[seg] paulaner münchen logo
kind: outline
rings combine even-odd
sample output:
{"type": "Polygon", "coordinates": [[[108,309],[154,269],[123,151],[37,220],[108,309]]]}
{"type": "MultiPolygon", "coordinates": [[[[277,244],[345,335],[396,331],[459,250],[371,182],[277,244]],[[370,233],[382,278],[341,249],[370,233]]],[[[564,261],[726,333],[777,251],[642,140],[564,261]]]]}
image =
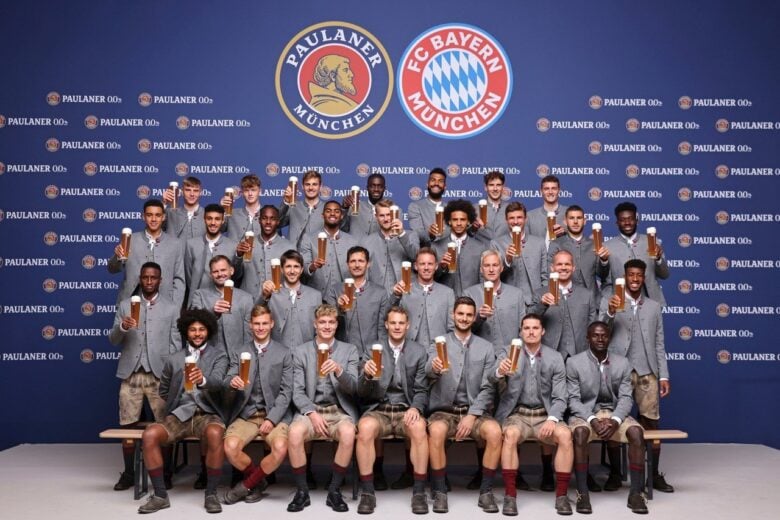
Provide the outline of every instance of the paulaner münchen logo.
{"type": "Polygon", "coordinates": [[[314,136],[327,139],[338,139],[352,137],[368,129],[381,118],[389,103],[393,87],[393,68],[386,50],[379,40],[363,28],[347,22],[331,21],[309,26],[291,39],[280,55],[275,76],[277,97],[284,113],[300,129],[314,136]]]}
{"type": "Polygon", "coordinates": [[[512,68],[504,49],[494,37],[480,28],[471,25],[454,23],[434,27],[420,34],[406,49],[398,66],[398,98],[408,117],[422,130],[437,137],[452,139],[470,138],[486,130],[500,119],[509,103],[513,85],[512,68]]]}

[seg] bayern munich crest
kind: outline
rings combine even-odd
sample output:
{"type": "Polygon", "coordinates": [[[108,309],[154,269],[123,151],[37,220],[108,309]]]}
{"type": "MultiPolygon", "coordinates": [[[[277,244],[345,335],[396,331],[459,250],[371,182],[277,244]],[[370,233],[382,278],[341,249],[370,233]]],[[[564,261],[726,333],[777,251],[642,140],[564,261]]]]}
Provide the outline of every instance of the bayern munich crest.
{"type": "Polygon", "coordinates": [[[513,85],[512,68],[506,53],[500,44],[492,35],[477,27],[465,24],[446,24],[431,28],[421,34],[407,47],[398,65],[398,98],[408,117],[422,130],[437,137],[451,139],[469,138],[484,132],[501,118],[510,101],[513,85]]]}
{"type": "Polygon", "coordinates": [[[393,90],[393,68],[383,44],[367,30],[347,22],[331,21],[311,25],[300,32],[290,40],[280,55],[275,76],[277,98],[285,114],[298,128],[311,135],[326,139],[339,139],[351,137],[364,132],[379,120],[388,106],[393,90]]]}

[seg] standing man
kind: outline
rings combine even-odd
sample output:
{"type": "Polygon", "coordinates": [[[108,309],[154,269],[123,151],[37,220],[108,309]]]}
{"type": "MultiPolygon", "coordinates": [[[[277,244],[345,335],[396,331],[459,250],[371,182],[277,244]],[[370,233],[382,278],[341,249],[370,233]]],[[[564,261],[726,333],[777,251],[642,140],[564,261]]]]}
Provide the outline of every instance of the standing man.
{"type": "Polygon", "coordinates": [[[382,324],[390,307],[390,301],[386,288],[370,281],[366,276],[370,265],[368,250],[361,246],[353,246],[347,253],[347,265],[350,277],[354,280],[354,298],[351,304],[342,287],[332,288],[330,294],[325,297],[326,302],[337,305],[340,311],[340,323],[337,335],[340,340],[357,346],[359,355],[363,360],[371,358],[371,348],[373,344],[386,338],[386,330],[382,324]]]}
{"type": "Polygon", "coordinates": [[[192,296],[195,291],[206,288],[211,285],[212,278],[210,274],[210,260],[216,256],[221,255],[229,259],[234,269],[243,272],[243,263],[241,257],[236,254],[237,241],[222,235],[221,231],[224,221],[224,208],[217,204],[208,204],[204,210],[205,233],[199,236],[187,240],[185,244],[184,261],[186,282],[189,293],[189,305],[192,301],[192,296]]]}
{"type": "Polygon", "coordinates": [[[465,289],[479,282],[480,264],[480,256],[483,251],[488,248],[488,244],[475,236],[469,236],[468,231],[476,217],[474,209],[469,201],[462,199],[449,201],[444,210],[444,219],[452,232],[435,240],[432,245],[440,259],[437,274],[437,281],[451,288],[457,297],[464,294],[465,289]],[[449,243],[455,243],[456,254],[449,253],[449,243]],[[454,271],[450,270],[449,266],[451,262],[456,262],[456,267],[454,271]]]}
{"type": "Polygon", "coordinates": [[[474,204],[474,208],[477,213],[477,217],[472,225],[472,229],[477,230],[477,236],[488,242],[497,237],[509,233],[504,214],[504,209],[506,205],[502,202],[505,183],[505,175],[499,171],[491,171],[484,176],[485,192],[487,204],[487,222],[483,222],[479,215],[479,204],[474,204]]]}
{"type": "Polygon", "coordinates": [[[528,234],[526,230],[526,208],[522,203],[514,201],[508,204],[505,211],[505,217],[510,234],[497,237],[491,243],[490,247],[501,254],[504,262],[503,281],[520,289],[523,295],[527,307],[531,305],[534,292],[547,283],[548,268],[545,245],[543,239],[528,234]],[[514,246],[511,231],[513,227],[521,227],[521,249],[519,253],[514,246]]]}
{"type": "MultiPolygon", "coordinates": [[[[252,261],[245,263],[241,287],[257,301],[261,298],[262,288],[264,281],[272,279],[271,260],[275,258],[279,259],[284,252],[294,248],[293,244],[286,238],[278,234],[279,222],[279,213],[277,208],[271,205],[265,205],[260,210],[260,224],[261,230],[260,235],[256,235],[252,255],[252,261]]],[[[238,256],[249,250],[249,245],[244,241],[239,241],[236,252],[238,256]]]]}
{"type": "MultiPolygon", "coordinates": [[[[246,232],[251,231],[257,236],[260,232],[259,216],[261,187],[261,182],[258,176],[254,174],[245,175],[241,180],[240,185],[241,190],[240,194],[244,200],[244,207],[233,207],[232,215],[226,218],[225,227],[227,236],[237,241],[243,240],[246,232]]],[[[220,201],[221,206],[226,206],[234,202],[224,195],[220,201]]]]}
{"type": "Polygon", "coordinates": [[[577,284],[582,285],[595,293],[598,298],[599,288],[597,281],[604,282],[609,271],[608,265],[600,263],[599,256],[608,256],[609,252],[603,244],[598,252],[594,251],[593,240],[584,233],[586,223],[584,211],[580,206],[572,205],[565,210],[566,233],[559,237],[548,246],[548,257],[551,263],[553,255],[561,250],[569,251],[572,255],[575,268],[572,279],[577,284]]]}
{"type": "Polygon", "coordinates": [[[569,423],[574,439],[575,472],[577,487],[576,511],[582,514],[592,513],[587,484],[588,468],[589,442],[597,440],[621,442],[629,444],[629,465],[631,481],[631,489],[628,500],[628,507],[635,513],[644,514],[648,512],[642,491],[644,484],[644,439],[642,427],[629,415],[633,404],[631,382],[631,366],[626,358],[608,351],[610,335],[608,325],[597,321],[590,324],[587,331],[589,350],[572,357],[566,364],[568,397],[568,404],[572,414],[569,423]]]}
{"type": "Polygon", "coordinates": [[[334,306],[323,304],[317,308],[314,314],[314,326],[316,333],[314,340],[302,344],[294,349],[293,402],[297,411],[289,432],[289,456],[297,491],[287,510],[291,512],[301,511],[310,504],[306,474],[306,456],[304,442],[318,438],[332,439],[338,443],[332,467],[332,476],[325,504],[337,512],[346,512],[348,507],[341,494],[340,489],[352,458],[355,436],[355,425],[360,414],[355,400],[358,372],[358,354],[356,346],[335,340],[338,310],[334,306]],[[318,367],[318,349],[324,345],[328,347],[328,360],[318,367]]]}
{"type": "MultiPolygon", "coordinates": [[[[665,348],[661,305],[643,294],[643,287],[646,287],[646,263],[639,259],[633,259],[625,262],[626,299],[624,311],[618,313],[619,299],[616,295],[602,301],[601,319],[607,322],[611,330],[610,351],[627,358],[632,368],[633,398],[637,405],[640,425],[646,430],[658,429],[660,417],[660,398],[668,396],[671,390],[665,348]]],[[[664,492],[673,492],[675,488],[666,482],[664,474],[658,472],[661,443],[654,443],[652,452],[654,473],[653,478],[653,489],[664,492]]],[[[618,469],[616,463],[619,459],[618,449],[614,447],[610,453],[611,470],[610,477],[603,489],[610,491],[618,489],[620,480],[615,480],[612,474],[618,469]]]]}
{"type": "Polygon", "coordinates": [[[492,492],[492,484],[501,453],[501,429],[498,423],[489,416],[493,401],[494,388],[489,379],[495,360],[494,348],[490,343],[472,334],[471,330],[476,314],[476,305],[470,297],[459,297],[455,302],[453,309],[454,330],[446,335],[446,359],[442,358],[435,345],[429,346],[427,372],[430,381],[429,418],[429,448],[433,495],[433,511],[439,513],[449,512],[445,480],[446,472],[446,457],[445,446],[447,438],[453,437],[458,441],[468,438],[485,441],[485,451],[482,460],[482,478],[478,506],[486,512],[498,512],[498,507],[492,492]]]}
{"type": "Polygon", "coordinates": [[[506,489],[503,507],[503,515],[514,516],[518,514],[516,496],[516,479],[519,463],[517,445],[531,438],[548,445],[558,445],[555,457],[556,489],[555,509],[558,514],[571,515],[572,511],[567,495],[573,461],[573,449],[571,432],[562,419],[567,406],[566,375],[563,359],[558,352],[542,344],[543,329],[541,316],[529,313],[522,319],[520,335],[524,345],[518,357],[516,370],[512,373],[512,361],[508,358],[509,348],[505,348],[499,358],[494,376],[498,380],[505,379],[505,384],[499,384],[500,391],[499,402],[496,412],[496,419],[502,424],[504,439],[501,457],[502,473],[506,489]]]}
{"type": "MultiPolygon", "coordinates": [[[[145,396],[157,421],[162,420],[165,412],[165,399],[160,397],[159,388],[165,359],[178,348],[176,321],[181,308],[159,292],[161,281],[161,267],[149,261],[140,268],[140,313],[137,322],[132,316],[130,298],[124,299],[119,303],[109,338],[112,345],[121,345],[122,349],[116,374],[121,381],[119,393],[119,425],[126,428],[134,427],[141,417],[145,396]]],[[[133,486],[135,479],[134,466],[135,440],[125,440],[122,444],[124,470],[113,489],[118,491],[125,490],[133,486]]]]}
{"type": "Polygon", "coordinates": [[[185,290],[186,289],[182,242],[170,235],[163,233],[162,226],[165,220],[164,206],[160,200],[152,199],[143,204],[144,231],[131,234],[129,255],[120,244],[115,247],[114,254],[108,261],[107,267],[110,273],[125,273],[117,297],[117,303],[130,297],[135,291],[139,283],[138,274],[143,264],[150,262],[158,264],[165,276],[161,281],[160,290],[165,297],[180,306],[184,303],[185,290]]]}
{"type": "Polygon", "coordinates": [[[553,295],[546,286],[537,290],[530,311],[543,317],[543,324],[545,332],[545,344],[559,352],[565,361],[571,356],[588,350],[586,332],[588,325],[597,318],[599,310],[598,303],[593,292],[573,281],[572,277],[575,267],[572,254],[565,250],[559,250],[552,258],[551,271],[559,275],[559,294],[557,304],[553,295]]]}
{"type": "Polygon", "coordinates": [[[229,462],[242,473],[244,478],[225,494],[224,501],[228,505],[242,500],[251,503],[261,500],[260,483],[280,466],[287,453],[288,425],[292,417],[291,409],[293,370],[291,348],[270,339],[274,319],[266,305],[256,305],[251,312],[252,339],[243,346],[243,353],[249,353],[249,376],[246,382],[240,376],[240,354],[230,360],[228,373],[229,385],[236,396],[230,415],[232,420],[225,434],[224,449],[229,462]],[[242,450],[255,439],[259,434],[272,451],[255,466],[250,456],[242,450]]]}
{"type": "Polygon", "coordinates": [[[345,197],[342,202],[342,207],[345,213],[345,217],[342,225],[342,229],[349,233],[357,239],[375,234],[379,228],[379,224],[375,213],[376,205],[384,196],[386,186],[385,179],[382,174],[375,173],[368,176],[366,186],[368,196],[368,200],[360,200],[357,215],[353,215],[351,209],[354,203],[352,194],[345,197]]]}
{"type": "Polygon", "coordinates": [[[178,321],[178,328],[185,345],[166,360],[160,384],[160,396],[166,400],[165,418],[148,426],[143,433],[144,461],[154,489],[154,495],[138,509],[139,514],[153,513],[171,506],[163,479],[163,465],[162,446],[170,446],[189,435],[197,435],[207,446],[206,461],[208,473],[204,507],[208,513],[220,513],[222,509],[216,493],[224,459],[222,440],[225,431],[224,414],[219,405],[221,390],[223,386],[228,364],[227,354],[220,348],[209,345],[208,341],[216,334],[217,327],[215,318],[208,310],[192,309],[185,312],[178,321]],[[195,366],[185,369],[186,359],[194,359],[195,366]]]}
{"type": "Polygon", "coordinates": [[[435,224],[436,220],[435,216],[436,208],[442,206],[442,198],[446,188],[446,173],[442,168],[436,167],[431,170],[428,176],[427,185],[427,197],[418,201],[412,201],[409,205],[407,210],[410,229],[418,234],[420,245],[428,246],[432,241],[441,236],[445,236],[450,233],[445,223],[445,229],[439,229],[435,224]]]}
{"type": "Polygon", "coordinates": [[[341,231],[342,208],[338,201],[330,200],[323,205],[323,227],[318,229],[302,238],[299,249],[304,259],[304,282],[324,294],[328,294],[332,290],[336,290],[344,281],[347,262],[347,252],[352,247],[358,245],[356,240],[346,232],[341,231]],[[327,235],[326,256],[322,259],[318,257],[318,232],[323,232],[327,235]]]}
{"type": "MultiPolygon", "coordinates": [[[[658,280],[667,279],[669,275],[669,268],[661,244],[657,245],[656,253],[652,258],[648,252],[647,235],[637,232],[637,206],[630,202],[622,202],[616,206],[615,213],[620,234],[606,242],[607,254],[600,256],[602,265],[608,265],[610,274],[609,287],[613,284],[615,279],[623,276],[623,265],[630,259],[639,259],[652,268],[647,270],[645,274],[645,284],[641,292],[664,307],[667,304],[658,280]]],[[[610,289],[605,289],[601,294],[609,294],[610,289]]]]}
{"type": "Polygon", "coordinates": [[[382,342],[381,366],[377,366],[369,356],[358,381],[358,394],[365,412],[359,421],[356,453],[360,475],[361,495],[357,513],[364,514],[373,513],[376,506],[373,471],[376,459],[375,443],[377,439],[392,435],[409,439],[411,443],[411,459],[414,469],[414,483],[412,501],[412,513],[425,514],[429,511],[424,487],[427,481],[428,449],[425,414],[428,397],[426,373],[427,351],[422,345],[406,339],[409,323],[408,313],[401,307],[395,306],[388,311],[384,324],[388,339],[382,342]]]}
{"type": "Polygon", "coordinates": [[[401,219],[393,219],[391,208],[394,204],[391,199],[382,199],[374,205],[378,227],[376,231],[361,240],[366,249],[373,252],[369,275],[370,279],[390,291],[393,286],[402,278],[402,262],[406,261],[413,262],[419,250],[419,236],[414,232],[403,230],[403,223],[401,219]]]}
{"type": "Polygon", "coordinates": [[[319,230],[323,223],[323,209],[320,195],[322,176],[318,171],[310,170],[304,174],[302,181],[302,189],[304,197],[303,201],[297,201],[293,206],[293,195],[289,185],[285,190],[283,201],[279,208],[280,228],[289,226],[287,237],[294,245],[296,250],[301,250],[301,243],[307,235],[315,230],[319,230]]]}
{"type": "Polygon", "coordinates": [[[183,178],[182,185],[183,205],[174,209],[171,206],[175,196],[173,189],[169,188],[163,192],[163,202],[166,206],[166,218],[164,226],[164,230],[168,233],[183,241],[198,237],[204,234],[206,230],[204,222],[200,217],[200,209],[199,202],[202,192],[201,181],[195,177],[190,176],[183,178]]]}
{"type": "Polygon", "coordinates": [[[548,175],[541,179],[540,185],[543,202],[542,206],[528,212],[527,225],[527,233],[536,236],[545,240],[546,244],[551,242],[548,236],[547,223],[547,214],[551,212],[555,213],[556,222],[554,228],[556,237],[562,236],[565,232],[565,212],[568,207],[559,203],[560,187],[560,181],[555,175],[548,175]]]}

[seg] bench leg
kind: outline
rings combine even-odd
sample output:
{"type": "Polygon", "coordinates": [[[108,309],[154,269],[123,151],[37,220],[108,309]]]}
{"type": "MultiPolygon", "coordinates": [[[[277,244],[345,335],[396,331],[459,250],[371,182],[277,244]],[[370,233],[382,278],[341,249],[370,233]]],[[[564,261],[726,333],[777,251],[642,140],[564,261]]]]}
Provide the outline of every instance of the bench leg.
{"type": "Polygon", "coordinates": [[[646,470],[646,494],[648,499],[651,500],[653,499],[653,476],[654,472],[652,452],[653,445],[653,441],[648,440],[645,445],[646,451],[645,450],[646,470]]]}
{"type": "Polygon", "coordinates": [[[621,464],[621,478],[624,483],[628,480],[628,461],[627,448],[627,444],[621,442],[620,446],[621,464]]]}
{"type": "Polygon", "coordinates": [[[353,454],[351,475],[352,479],[352,499],[356,501],[358,497],[359,479],[359,470],[357,462],[356,456],[357,455],[353,454]]]}
{"type": "Polygon", "coordinates": [[[147,473],[145,467],[142,450],[142,442],[140,440],[135,441],[134,454],[134,500],[138,500],[148,493],[148,484],[147,473]]]}

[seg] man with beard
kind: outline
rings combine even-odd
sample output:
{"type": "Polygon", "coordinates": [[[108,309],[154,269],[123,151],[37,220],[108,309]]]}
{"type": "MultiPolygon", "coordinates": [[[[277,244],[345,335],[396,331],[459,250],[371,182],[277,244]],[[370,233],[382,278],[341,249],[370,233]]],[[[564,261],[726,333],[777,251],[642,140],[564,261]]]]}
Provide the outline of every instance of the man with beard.
{"type": "Polygon", "coordinates": [[[293,206],[293,194],[289,184],[285,190],[282,203],[279,207],[280,228],[288,227],[287,238],[294,244],[295,248],[300,251],[302,242],[308,234],[320,229],[323,223],[323,201],[319,198],[322,185],[322,175],[317,170],[309,170],[304,175],[301,181],[301,185],[304,195],[303,200],[296,200],[293,206]]]}
{"type": "Polygon", "coordinates": [[[199,217],[200,209],[199,202],[202,192],[202,185],[200,180],[195,177],[189,176],[183,179],[181,189],[184,204],[176,208],[170,207],[176,195],[171,187],[163,192],[163,202],[166,206],[166,218],[163,228],[166,232],[184,241],[201,236],[206,232],[204,221],[199,217]]]}
{"type": "Polygon", "coordinates": [[[357,103],[345,94],[355,96],[357,91],[353,83],[354,74],[350,67],[349,59],[339,55],[326,55],[319,60],[314,71],[314,82],[309,82],[310,103],[313,108],[320,113],[333,116],[344,115],[350,112],[357,107],[357,103]]]}
{"type": "Polygon", "coordinates": [[[543,205],[528,212],[527,217],[527,227],[526,232],[531,235],[544,239],[548,245],[551,241],[548,235],[547,218],[548,212],[554,212],[556,221],[554,226],[555,236],[558,237],[565,233],[564,225],[565,212],[568,207],[559,203],[560,187],[560,181],[555,175],[548,175],[541,179],[540,188],[543,201],[543,205]]]}
{"type": "Polygon", "coordinates": [[[449,234],[449,230],[445,223],[444,229],[439,229],[436,225],[436,208],[443,206],[442,201],[442,197],[446,189],[446,173],[442,168],[436,167],[430,171],[427,182],[427,188],[428,196],[421,200],[411,202],[408,207],[408,216],[410,229],[418,234],[420,245],[429,245],[432,241],[441,236],[445,236],[449,234]]]}
{"type": "Polygon", "coordinates": [[[216,319],[210,312],[202,309],[185,310],[177,325],[185,345],[182,349],[170,355],[165,364],[160,383],[160,396],[166,400],[165,418],[148,426],[143,433],[144,461],[154,489],[154,495],[138,509],[139,513],[153,513],[171,506],[163,479],[163,460],[161,447],[172,445],[189,435],[197,435],[207,446],[206,461],[208,473],[204,507],[208,513],[219,513],[222,509],[216,493],[224,459],[222,440],[225,431],[224,414],[219,405],[220,397],[228,365],[228,359],[224,349],[207,344],[217,331],[216,319]]]}
{"type": "Polygon", "coordinates": [[[499,236],[509,233],[504,214],[504,209],[505,205],[502,201],[505,183],[505,177],[503,173],[499,171],[491,171],[485,175],[484,179],[486,200],[487,204],[487,222],[483,222],[480,216],[480,208],[478,204],[473,204],[477,217],[472,224],[472,229],[478,232],[475,234],[484,240],[489,241],[499,236]]]}
{"type": "Polygon", "coordinates": [[[479,282],[480,256],[483,251],[488,248],[488,244],[476,237],[468,234],[470,227],[476,216],[471,203],[462,199],[449,201],[445,208],[444,219],[450,229],[450,233],[435,240],[432,244],[440,259],[436,278],[438,282],[451,288],[457,297],[464,294],[465,289],[479,282]],[[450,252],[450,244],[454,244],[454,252],[450,252]],[[454,271],[449,267],[452,263],[456,263],[454,271]]]}
{"type": "Polygon", "coordinates": [[[419,250],[419,238],[415,232],[403,230],[403,223],[401,219],[393,219],[391,207],[395,204],[389,199],[381,199],[374,206],[378,228],[371,234],[362,239],[364,245],[368,251],[372,251],[372,259],[369,271],[370,279],[390,291],[395,284],[402,279],[402,265],[404,261],[413,262],[419,250]]]}
{"type": "MultiPolygon", "coordinates": [[[[279,212],[277,208],[271,205],[265,205],[260,210],[260,235],[256,235],[252,253],[252,260],[244,265],[241,288],[250,294],[255,301],[260,301],[263,283],[272,278],[271,260],[280,258],[284,252],[294,248],[293,244],[286,238],[278,235],[279,221],[279,212]]],[[[236,252],[239,256],[249,250],[249,244],[242,240],[238,245],[236,252]]]]}
{"type": "MultiPolygon", "coordinates": [[[[258,219],[260,206],[261,182],[258,176],[250,173],[242,178],[240,184],[240,194],[244,200],[244,207],[234,207],[232,211],[232,215],[226,218],[224,228],[226,235],[237,241],[244,240],[246,231],[251,231],[257,236],[260,231],[260,227],[258,219]]],[[[225,206],[233,204],[233,200],[224,195],[220,201],[220,205],[225,206]]]]}
{"type": "Polygon", "coordinates": [[[383,199],[386,187],[385,178],[380,174],[376,173],[368,176],[367,181],[366,188],[368,195],[368,199],[363,199],[359,201],[358,212],[357,216],[352,214],[352,208],[355,202],[351,193],[342,200],[342,207],[345,211],[346,215],[342,224],[342,229],[349,233],[357,239],[375,234],[379,229],[379,225],[375,210],[378,202],[383,199]]]}

